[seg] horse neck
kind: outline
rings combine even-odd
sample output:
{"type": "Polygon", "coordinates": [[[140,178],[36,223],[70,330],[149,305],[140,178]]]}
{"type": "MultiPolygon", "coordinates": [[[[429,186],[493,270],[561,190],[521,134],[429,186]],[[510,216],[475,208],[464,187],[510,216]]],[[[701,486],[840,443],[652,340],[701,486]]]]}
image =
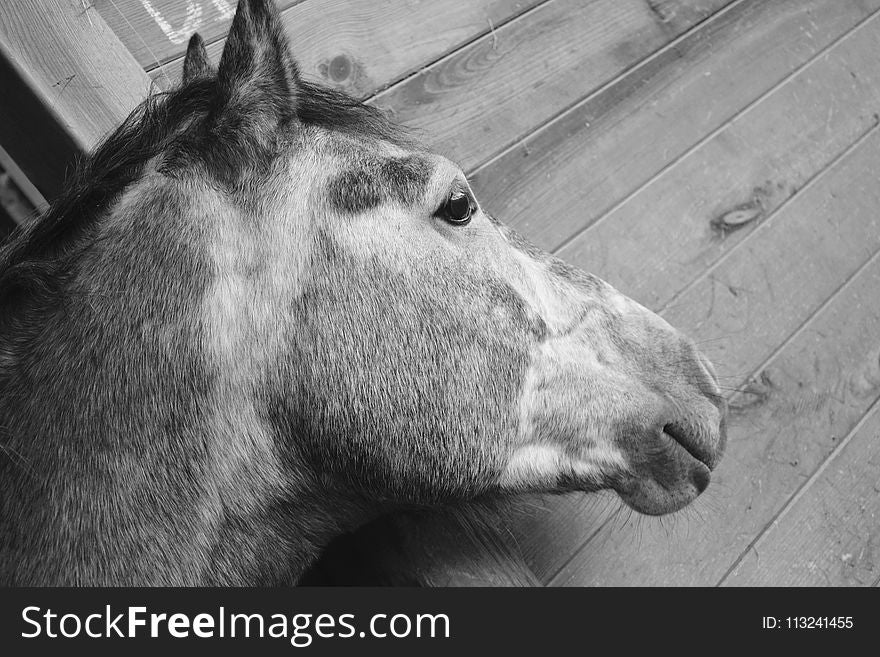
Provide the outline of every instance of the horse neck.
{"type": "Polygon", "coordinates": [[[101,299],[71,295],[63,311],[44,314],[39,339],[0,379],[0,426],[4,427],[4,458],[0,458],[0,536],[0,581],[34,584],[104,583],[109,584],[253,584],[295,581],[328,540],[363,521],[360,509],[347,509],[332,491],[323,490],[305,468],[283,463],[271,427],[253,420],[258,415],[252,398],[233,385],[199,355],[196,323],[150,325],[150,319],[126,314],[124,298],[103,309],[101,299]],[[149,332],[166,331],[161,340],[149,332]],[[93,320],[104,312],[105,321],[93,320]]]}

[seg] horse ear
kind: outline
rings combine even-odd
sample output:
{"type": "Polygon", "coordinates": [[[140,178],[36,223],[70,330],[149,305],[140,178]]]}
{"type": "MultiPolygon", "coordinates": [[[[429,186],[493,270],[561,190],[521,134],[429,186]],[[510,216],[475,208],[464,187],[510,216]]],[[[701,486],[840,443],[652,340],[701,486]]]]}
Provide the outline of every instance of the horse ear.
{"type": "Polygon", "coordinates": [[[203,40],[198,33],[194,33],[190,38],[184,60],[183,67],[182,83],[186,84],[198,78],[211,78],[214,74],[214,70],[210,63],[206,48],[203,40]]]}
{"type": "Polygon", "coordinates": [[[222,55],[218,72],[218,84],[227,110],[233,110],[241,116],[272,119],[279,123],[294,116],[296,112],[296,97],[299,80],[299,73],[290,51],[283,24],[273,0],[240,0],[238,5],[222,55]]]}

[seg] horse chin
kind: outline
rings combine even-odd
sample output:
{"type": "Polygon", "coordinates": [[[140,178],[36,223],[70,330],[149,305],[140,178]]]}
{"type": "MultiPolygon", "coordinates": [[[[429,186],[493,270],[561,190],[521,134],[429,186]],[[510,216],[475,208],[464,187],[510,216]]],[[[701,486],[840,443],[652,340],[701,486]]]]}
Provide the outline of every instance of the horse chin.
{"type": "Polygon", "coordinates": [[[690,504],[707,488],[710,481],[710,469],[703,463],[695,459],[691,460],[681,468],[675,468],[673,472],[657,472],[647,476],[630,476],[619,478],[612,487],[629,507],[642,514],[656,516],[672,513],[680,510],[690,504]]]}

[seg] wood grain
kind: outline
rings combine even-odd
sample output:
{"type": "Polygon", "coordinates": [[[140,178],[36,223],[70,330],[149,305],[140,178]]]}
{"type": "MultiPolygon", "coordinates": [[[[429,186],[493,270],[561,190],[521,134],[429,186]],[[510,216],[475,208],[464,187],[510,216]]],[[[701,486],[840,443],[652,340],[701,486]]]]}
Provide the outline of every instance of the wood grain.
{"type": "Polygon", "coordinates": [[[100,138],[116,127],[149,92],[151,81],[95,10],[83,10],[81,3],[70,0],[48,3],[29,1],[0,4],[0,79],[3,83],[4,99],[0,106],[0,143],[47,200],[53,198],[60,189],[64,173],[77,155],[92,148],[100,138]]]}
{"type": "MultiPolygon", "coordinates": [[[[363,2],[359,0],[307,0],[284,11],[283,18],[295,57],[304,75],[343,90],[359,98],[365,98],[482,35],[500,31],[504,24],[520,14],[540,4],[546,0],[480,0],[469,2],[458,0],[384,0],[380,2],[363,2]]],[[[151,75],[165,86],[180,79],[183,62],[178,59],[159,69],[152,70],[151,75]]],[[[211,44],[207,50],[217,62],[225,42],[221,39],[211,44]]]]}
{"type": "Polygon", "coordinates": [[[696,1],[688,0],[665,3],[665,10],[658,13],[656,3],[639,0],[552,0],[522,18],[483,37],[376,97],[375,103],[424,136],[433,148],[454,159],[469,171],[666,44],[731,0],[696,1]]]}
{"type": "MultiPolygon", "coordinates": [[[[762,370],[749,384],[747,399],[735,401],[727,456],[717,473],[718,493],[692,508],[690,521],[675,523],[666,536],[655,530],[642,537],[643,550],[637,550],[632,527],[585,545],[552,582],[556,584],[715,584],[733,562],[834,446],[830,437],[845,435],[880,391],[871,389],[861,397],[839,395],[838,383],[863,365],[865,353],[877,343],[877,313],[863,309],[854,316],[838,305],[820,321],[801,328],[880,248],[880,223],[875,210],[880,200],[880,188],[870,182],[880,171],[880,131],[874,130],[862,143],[788,205],[759,234],[755,234],[664,315],[669,321],[694,337],[717,366],[721,380],[737,386],[751,372],[762,370]],[[786,355],[774,360],[781,347],[786,355]]],[[[873,280],[849,297],[852,304],[862,304],[873,280]]]]}
{"type": "Polygon", "coordinates": [[[472,183],[483,205],[495,216],[525,233],[543,247],[552,250],[586,227],[731,118],[880,7],[879,1],[797,0],[771,2],[750,0],[735,5],[708,20],[701,28],[631,70],[600,93],[571,109],[471,176],[472,183]]]}

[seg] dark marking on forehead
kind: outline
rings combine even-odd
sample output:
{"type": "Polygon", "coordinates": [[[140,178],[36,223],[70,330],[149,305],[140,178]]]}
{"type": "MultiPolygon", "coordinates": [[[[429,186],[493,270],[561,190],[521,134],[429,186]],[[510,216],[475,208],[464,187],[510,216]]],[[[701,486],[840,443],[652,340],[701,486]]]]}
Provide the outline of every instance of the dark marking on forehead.
{"type": "Polygon", "coordinates": [[[367,211],[387,201],[395,201],[405,205],[412,205],[421,198],[433,172],[433,164],[422,156],[405,156],[405,157],[381,159],[375,158],[360,162],[357,166],[344,171],[329,181],[327,188],[327,198],[333,208],[344,213],[355,214],[367,211]]]}

